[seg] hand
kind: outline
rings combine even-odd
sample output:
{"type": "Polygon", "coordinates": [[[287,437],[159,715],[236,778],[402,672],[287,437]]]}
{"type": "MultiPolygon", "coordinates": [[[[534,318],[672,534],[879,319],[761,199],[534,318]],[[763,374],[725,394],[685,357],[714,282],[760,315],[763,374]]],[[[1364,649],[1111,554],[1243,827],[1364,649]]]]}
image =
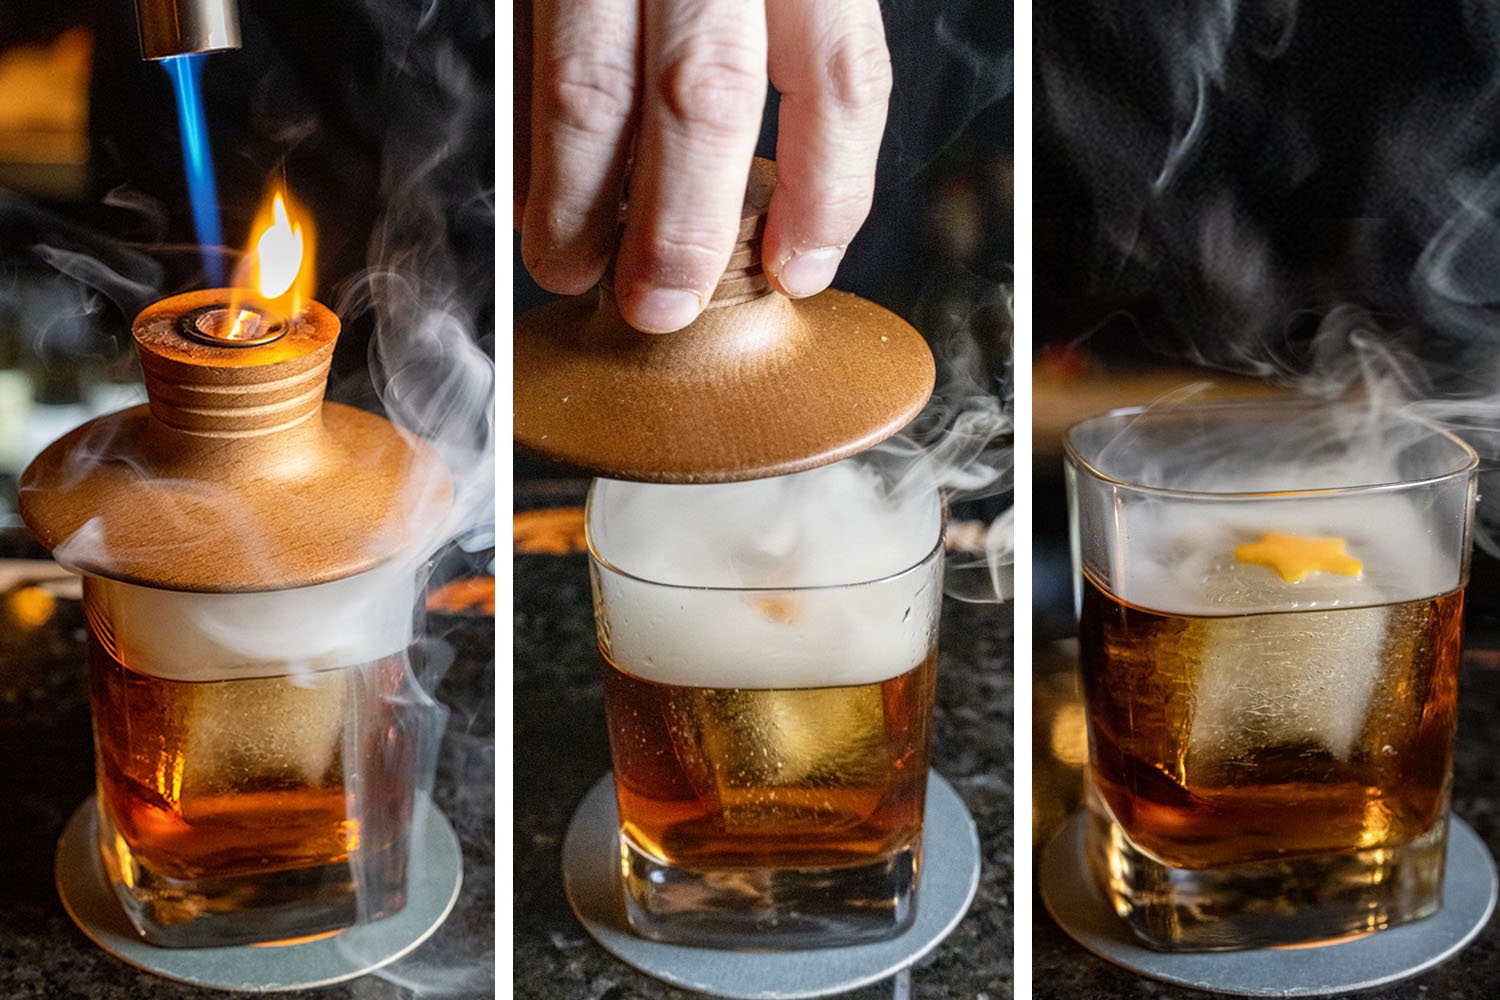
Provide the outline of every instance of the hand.
{"type": "Polygon", "coordinates": [[[668,332],[688,325],[706,305],[731,253],[769,80],[781,94],[777,152],[779,184],[769,208],[761,254],[772,285],[789,296],[804,297],[826,289],[872,202],[875,166],[891,85],[890,64],[877,0],[534,0],[532,11],[517,10],[516,216],[522,233],[522,259],[537,282],[555,293],[581,294],[599,281],[614,249],[625,171],[630,160],[628,211],[616,261],[615,293],[626,321],[646,332],[668,332]]]}

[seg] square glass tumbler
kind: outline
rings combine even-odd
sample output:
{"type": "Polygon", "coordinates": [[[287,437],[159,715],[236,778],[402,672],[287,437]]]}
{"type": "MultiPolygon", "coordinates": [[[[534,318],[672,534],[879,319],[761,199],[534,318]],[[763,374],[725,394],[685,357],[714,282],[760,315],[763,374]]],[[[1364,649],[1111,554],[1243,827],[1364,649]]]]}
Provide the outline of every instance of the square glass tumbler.
{"type": "Polygon", "coordinates": [[[334,932],[396,914],[406,906],[412,820],[418,781],[429,782],[423,735],[441,724],[442,711],[416,685],[409,660],[420,576],[411,566],[394,563],[332,582],[278,591],[223,593],[171,591],[85,574],[82,596],[88,627],[100,859],[126,915],[144,940],[163,947],[213,947],[261,944],[334,932]]]}
{"type": "Polygon", "coordinates": [[[1067,471],[1083,685],[1089,729],[1089,863],[1096,883],[1139,938],[1160,950],[1215,950],[1304,943],[1378,930],[1431,916],[1441,906],[1463,597],[1467,579],[1477,460],[1467,444],[1424,420],[1358,405],[1282,402],[1168,407],[1114,412],[1082,422],[1066,434],[1067,471]]]}
{"type": "Polygon", "coordinates": [[[937,490],[911,474],[913,456],[887,446],[827,467],[772,479],[725,485],[657,485],[598,480],[591,489],[587,517],[595,611],[618,807],[625,906],[632,929],[648,939],[713,947],[796,948],[842,945],[893,937],[911,924],[918,880],[941,591],[943,510],[937,490]]]}

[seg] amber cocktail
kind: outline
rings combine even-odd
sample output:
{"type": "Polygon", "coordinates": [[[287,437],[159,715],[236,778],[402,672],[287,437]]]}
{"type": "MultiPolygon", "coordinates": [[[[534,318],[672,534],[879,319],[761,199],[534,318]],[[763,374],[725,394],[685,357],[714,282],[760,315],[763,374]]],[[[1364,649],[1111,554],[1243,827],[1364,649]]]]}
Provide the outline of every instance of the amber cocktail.
{"type": "Polygon", "coordinates": [[[1477,459],[1463,442],[1419,419],[1357,407],[1295,404],[1167,408],[1107,414],[1074,427],[1066,438],[1080,613],[1080,652],[1090,739],[1090,862],[1099,885],[1139,937],[1166,951],[1301,943],[1377,930],[1430,916],[1441,904],[1463,591],[1466,581],[1477,459]]]}

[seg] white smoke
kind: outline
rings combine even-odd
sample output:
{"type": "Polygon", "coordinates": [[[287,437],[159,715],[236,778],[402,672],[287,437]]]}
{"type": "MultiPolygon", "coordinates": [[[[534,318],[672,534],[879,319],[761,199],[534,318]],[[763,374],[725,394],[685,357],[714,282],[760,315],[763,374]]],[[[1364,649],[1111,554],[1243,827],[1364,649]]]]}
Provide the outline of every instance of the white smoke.
{"type": "Polygon", "coordinates": [[[1010,5],[986,0],[943,0],[936,4],[883,4],[881,9],[895,82],[880,159],[880,188],[885,189],[907,182],[928,168],[976,119],[1008,99],[1013,90],[1012,18],[1010,5]]]}
{"type": "Polygon", "coordinates": [[[924,660],[934,639],[938,605],[942,507],[930,465],[908,445],[887,442],[853,458],[793,475],[719,485],[666,485],[597,480],[589,501],[589,539],[600,565],[595,569],[602,649],[626,670],[656,682],[714,687],[782,688],[872,683],[907,672],[924,660]]]}
{"type": "Polygon", "coordinates": [[[103,579],[91,581],[92,611],[110,624],[118,659],[166,680],[199,682],[295,675],[368,663],[402,652],[412,643],[412,610],[418,571],[409,561],[397,561],[333,582],[289,590],[240,594],[170,592],[103,579]],[[152,626],[172,620],[176,627],[167,630],[152,626]]]}
{"type": "Polygon", "coordinates": [[[1434,597],[1460,586],[1466,562],[1470,451],[1429,422],[1356,403],[1317,405],[1283,403],[1259,406],[1155,406],[1140,412],[1091,420],[1070,431],[1070,441],[1093,474],[1077,475],[1085,566],[1123,600],[1161,612],[1188,615],[1227,615],[1383,604],[1434,597]],[[1258,540],[1264,532],[1345,539],[1348,554],[1363,564],[1357,577],[1321,573],[1289,586],[1267,568],[1238,561],[1235,547],[1258,540]],[[1117,482],[1146,488],[1117,490],[1117,482]]]}
{"type": "MultiPolygon", "coordinates": [[[[475,142],[493,128],[492,92],[454,49],[457,36],[431,28],[455,12],[432,3],[413,21],[400,20],[383,7],[374,8],[398,79],[382,169],[381,214],[369,248],[369,269],[341,285],[338,312],[347,322],[369,312],[375,324],[369,354],[376,389],[388,417],[433,445],[455,476],[455,503],[450,522],[435,538],[457,537],[466,549],[494,548],[495,411],[493,264],[494,178],[475,172],[475,142]]],[[[468,5],[456,5],[466,18],[475,13],[468,5]]]]}
{"type": "Polygon", "coordinates": [[[128,347],[128,337],[119,336],[122,323],[159,295],[164,269],[148,256],[118,244],[5,191],[0,191],[0,324],[13,329],[23,340],[23,355],[10,363],[37,361],[43,370],[89,358],[106,364],[128,347]]]}
{"type": "MultiPolygon", "coordinates": [[[[384,45],[391,86],[378,111],[387,125],[382,151],[380,213],[368,250],[368,269],[340,286],[337,310],[347,324],[368,316],[374,327],[369,349],[370,370],[382,408],[393,423],[421,437],[437,451],[454,477],[454,503],[443,525],[424,525],[429,546],[438,547],[450,540],[466,554],[467,572],[494,574],[495,467],[493,70],[484,64],[493,54],[493,10],[485,5],[434,0],[419,7],[373,3],[366,10],[384,45]]],[[[379,976],[424,998],[487,995],[494,990],[494,941],[485,936],[440,930],[421,950],[379,971],[379,976]]],[[[460,735],[451,724],[440,752],[434,739],[425,745],[429,755],[440,753],[466,778],[493,783],[494,738],[474,734],[472,723],[488,706],[454,706],[460,735]]],[[[423,689],[434,691],[454,656],[444,639],[431,636],[420,645],[418,671],[423,689]]],[[[450,817],[468,842],[493,845],[493,837],[469,816],[450,817]]]]}
{"type": "Polygon", "coordinates": [[[875,446],[873,454],[790,475],[737,483],[680,485],[600,481],[590,501],[591,543],[600,556],[628,573],[672,586],[776,588],[821,587],[879,579],[915,565],[936,546],[941,528],[936,483],[926,460],[897,442],[875,446]]]}
{"type": "Polygon", "coordinates": [[[996,501],[1011,489],[1013,466],[1013,389],[1009,379],[1013,302],[1009,287],[966,275],[931,296],[916,312],[915,321],[933,349],[938,377],[931,400],[903,434],[927,450],[927,463],[950,505],[951,520],[945,590],[949,596],[965,601],[985,603],[1009,600],[1014,545],[1011,509],[994,510],[996,501]],[[970,530],[976,523],[984,526],[978,533],[970,530]]]}
{"type": "MultiPolygon", "coordinates": [[[[1038,11],[1038,147],[1052,150],[1051,172],[1038,175],[1045,213],[1063,219],[1074,205],[1095,239],[1076,265],[1087,279],[1056,290],[1060,298],[1091,301],[1096,316],[1129,309],[1136,330],[1161,357],[1263,378],[1320,399],[1357,395],[1378,409],[1405,410],[1445,423],[1479,451],[1486,471],[1500,463],[1500,337],[1500,158],[1492,125],[1500,114],[1500,21],[1492,4],[1463,1],[1371,12],[1356,25],[1335,11],[1307,17],[1296,0],[1228,0],[1207,4],[1112,5],[1087,2],[1038,11]],[[1068,178],[1048,192],[1060,169],[1068,178]]],[[[1478,542],[1496,555],[1500,518],[1490,502],[1480,504],[1478,542]]],[[[1488,470],[1481,477],[1481,500],[1494,495],[1488,470]]]]}

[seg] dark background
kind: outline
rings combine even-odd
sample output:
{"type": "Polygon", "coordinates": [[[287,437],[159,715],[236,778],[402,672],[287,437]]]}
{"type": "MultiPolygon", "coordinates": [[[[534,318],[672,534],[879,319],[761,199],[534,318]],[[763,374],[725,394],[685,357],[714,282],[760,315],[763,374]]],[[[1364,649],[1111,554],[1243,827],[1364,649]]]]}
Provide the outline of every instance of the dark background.
{"type": "Polygon", "coordinates": [[[1079,338],[1111,357],[1142,349],[1231,371],[1305,373],[1311,364],[1298,350],[1341,307],[1354,307],[1462,382],[1455,355],[1470,346],[1489,355],[1494,337],[1480,335],[1479,321],[1498,300],[1500,274],[1483,265],[1496,260],[1494,168],[1500,164],[1500,93],[1495,90],[1500,22],[1486,4],[1255,0],[1213,6],[1184,2],[1132,5],[1087,0],[1064,0],[1035,9],[1035,202],[1038,345],[1079,338]]]}

